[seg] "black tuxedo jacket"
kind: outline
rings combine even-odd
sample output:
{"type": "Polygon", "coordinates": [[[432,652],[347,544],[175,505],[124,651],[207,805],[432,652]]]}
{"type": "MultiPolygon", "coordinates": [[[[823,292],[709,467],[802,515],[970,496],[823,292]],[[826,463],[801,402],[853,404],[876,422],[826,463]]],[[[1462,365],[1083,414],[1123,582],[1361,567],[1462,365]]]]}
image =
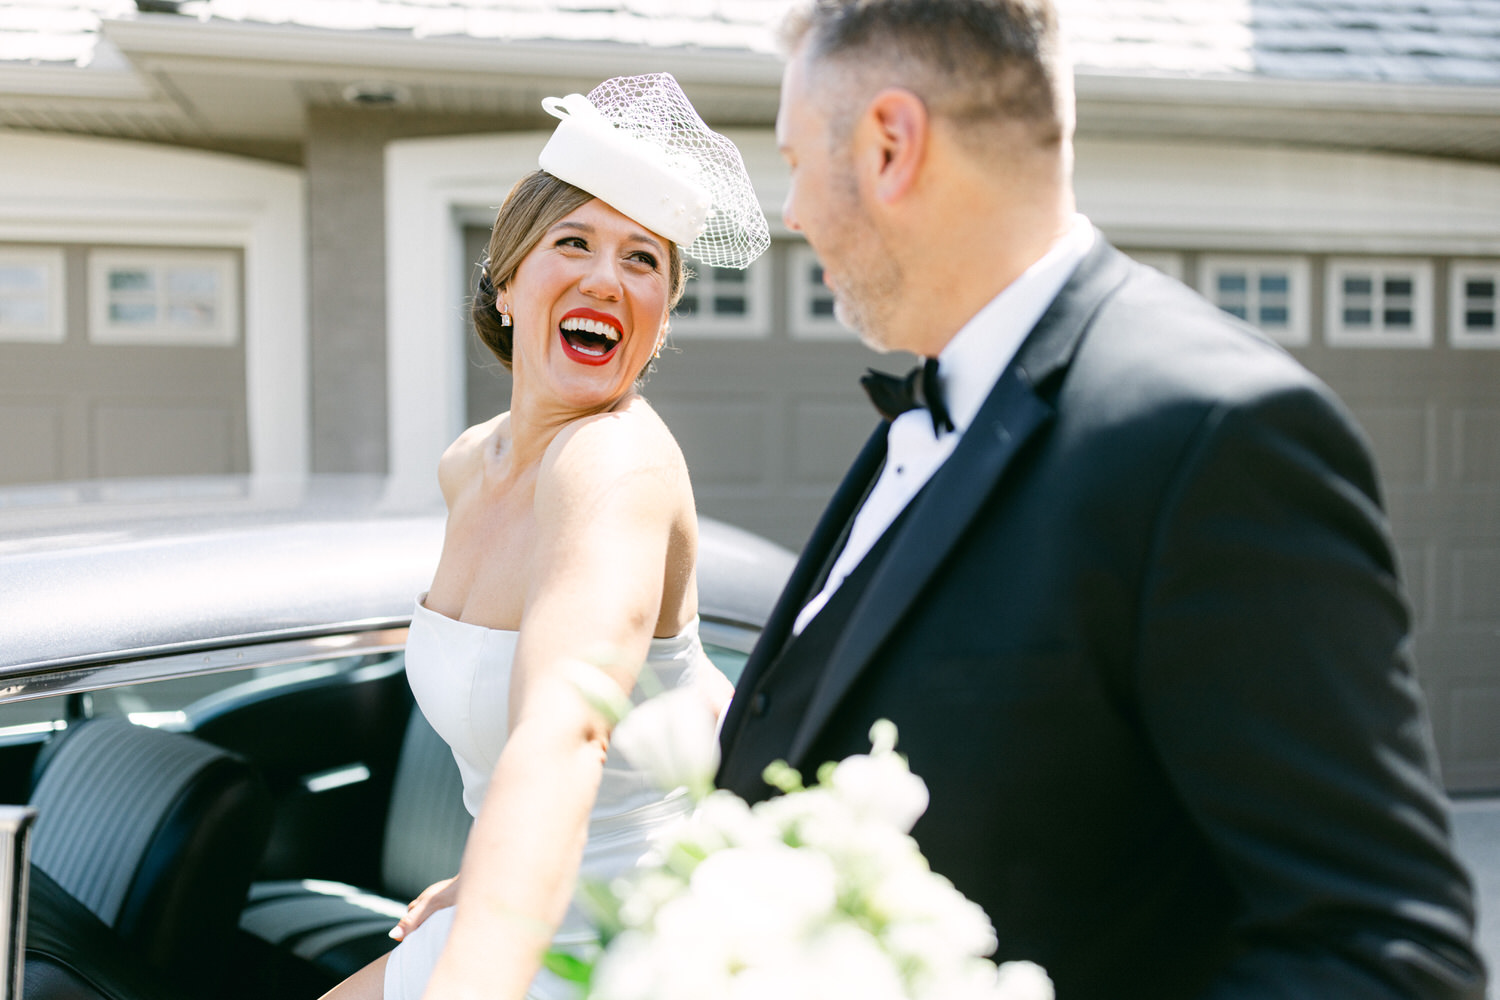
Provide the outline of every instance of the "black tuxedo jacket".
{"type": "Polygon", "coordinates": [[[997,960],[1031,958],[1053,975],[1059,1000],[1483,997],[1484,973],[1473,951],[1471,887],[1452,853],[1432,742],[1410,659],[1408,621],[1368,447],[1336,397],[1277,347],[1174,282],[1128,260],[1101,238],[1028,338],[952,454],[897,524],[826,648],[801,659],[788,631],[883,460],[886,424],[877,429],[816,529],[743,675],[722,732],[720,783],[753,801],[770,793],[759,772],[778,757],[811,774],[820,763],[867,750],[871,722],[891,718],[913,770],[929,784],[932,804],[913,832],[934,868],[987,910],[999,934],[997,960]]]}

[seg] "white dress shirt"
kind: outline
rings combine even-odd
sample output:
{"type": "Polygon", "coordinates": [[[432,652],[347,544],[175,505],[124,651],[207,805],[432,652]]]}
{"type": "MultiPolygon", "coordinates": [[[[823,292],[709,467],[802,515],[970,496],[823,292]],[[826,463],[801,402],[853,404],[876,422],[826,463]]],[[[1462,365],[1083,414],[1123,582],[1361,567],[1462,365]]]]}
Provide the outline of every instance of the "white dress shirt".
{"type": "Polygon", "coordinates": [[[939,377],[954,430],[935,434],[929,410],[916,408],[897,417],[890,425],[886,461],[875,484],[855,518],[846,544],[833,566],[823,589],[808,602],[794,623],[793,633],[799,635],[881,536],[950,455],[1025,338],[1093,245],[1095,229],[1083,215],[1075,215],[1071,228],[1047,252],[969,320],[938,355],[939,377]]]}

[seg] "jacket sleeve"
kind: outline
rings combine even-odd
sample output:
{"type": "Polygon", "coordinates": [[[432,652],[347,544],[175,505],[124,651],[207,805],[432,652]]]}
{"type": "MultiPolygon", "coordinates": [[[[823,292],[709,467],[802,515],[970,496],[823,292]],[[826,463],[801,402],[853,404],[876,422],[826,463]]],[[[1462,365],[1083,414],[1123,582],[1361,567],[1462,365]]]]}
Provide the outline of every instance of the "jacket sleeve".
{"type": "Polygon", "coordinates": [[[1133,693],[1153,751],[1240,897],[1237,957],[1205,995],[1213,1000],[1236,998],[1483,998],[1485,974],[1472,946],[1474,917],[1469,880],[1451,850],[1446,803],[1411,655],[1408,615],[1367,449],[1353,423],[1325,390],[1310,383],[1261,393],[1210,412],[1195,434],[1155,525],[1141,610],[1133,693]]]}

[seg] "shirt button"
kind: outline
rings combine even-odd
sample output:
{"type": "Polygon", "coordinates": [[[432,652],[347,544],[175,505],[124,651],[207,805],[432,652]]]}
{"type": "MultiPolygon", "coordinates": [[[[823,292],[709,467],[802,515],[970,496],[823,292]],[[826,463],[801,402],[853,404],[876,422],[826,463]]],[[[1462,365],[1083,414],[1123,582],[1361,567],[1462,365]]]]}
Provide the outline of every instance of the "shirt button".
{"type": "Polygon", "coordinates": [[[759,717],[764,715],[768,706],[768,696],[763,692],[758,692],[753,695],[750,704],[749,709],[752,715],[759,717]]]}

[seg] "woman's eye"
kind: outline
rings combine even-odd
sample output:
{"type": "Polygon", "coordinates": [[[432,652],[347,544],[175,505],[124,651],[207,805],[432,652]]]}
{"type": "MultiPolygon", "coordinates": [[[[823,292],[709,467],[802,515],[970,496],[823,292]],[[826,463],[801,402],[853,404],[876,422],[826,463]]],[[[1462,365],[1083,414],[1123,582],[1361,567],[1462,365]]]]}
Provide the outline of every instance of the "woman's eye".
{"type": "Polygon", "coordinates": [[[658,264],[657,257],[649,252],[641,251],[632,254],[632,258],[654,270],[658,264]]]}
{"type": "Polygon", "coordinates": [[[570,247],[580,249],[587,249],[587,243],[581,236],[568,236],[559,240],[556,245],[560,247],[570,247]]]}

